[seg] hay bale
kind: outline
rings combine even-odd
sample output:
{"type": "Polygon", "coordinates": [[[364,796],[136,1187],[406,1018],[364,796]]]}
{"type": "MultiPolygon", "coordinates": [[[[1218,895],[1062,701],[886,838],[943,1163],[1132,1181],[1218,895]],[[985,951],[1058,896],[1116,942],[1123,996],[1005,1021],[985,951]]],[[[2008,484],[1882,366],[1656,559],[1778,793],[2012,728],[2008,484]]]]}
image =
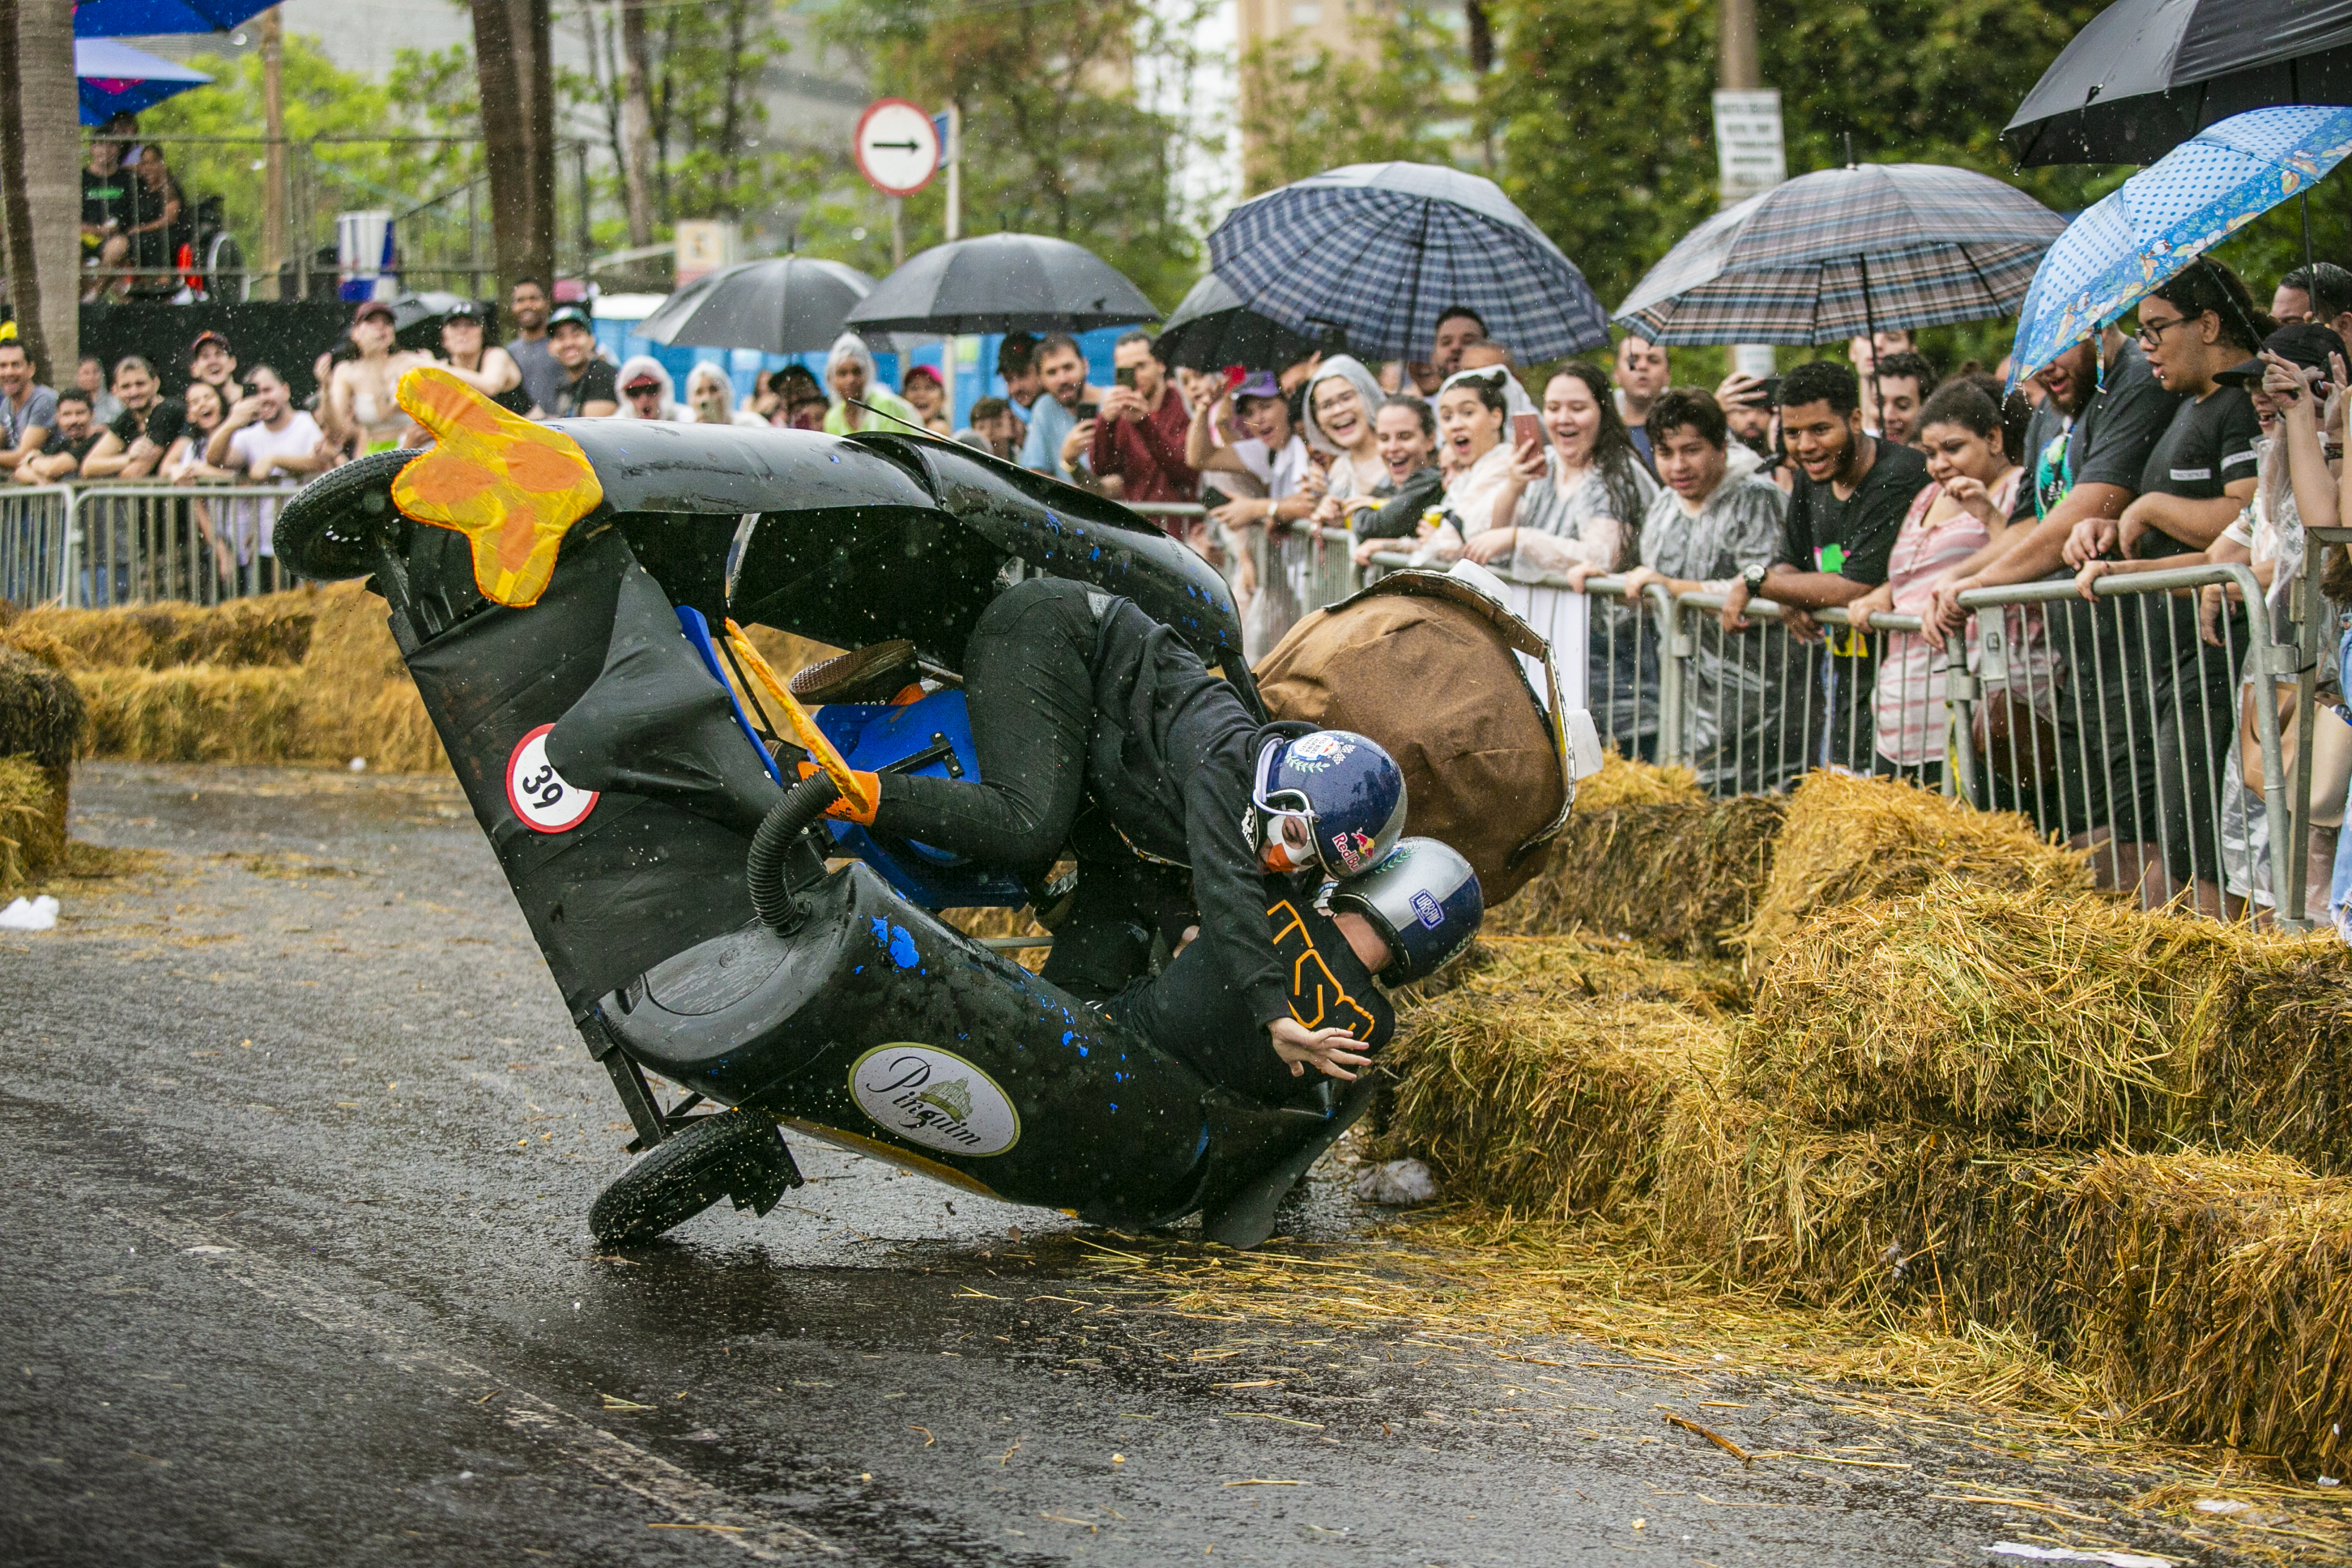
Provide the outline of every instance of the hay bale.
{"type": "Polygon", "coordinates": [[[209,606],[178,604],[156,604],[102,610],[41,608],[26,612],[10,625],[9,638],[37,637],[64,647],[84,664],[162,668],[201,662],[224,667],[290,667],[301,663],[310,637],[310,591],[297,590],[209,606]]]}
{"type": "Polygon", "coordinates": [[[9,794],[17,816],[12,823],[0,826],[0,833],[33,847],[18,851],[46,865],[62,854],[69,806],[71,766],[88,726],[86,705],[72,679],[55,666],[14,645],[0,647],[0,759],[16,759],[33,767],[43,776],[39,792],[20,782],[9,794]],[[29,805],[37,805],[42,823],[32,826],[20,815],[29,805]],[[39,847],[55,842],[55,850],[39,847]]]}
{"type": "Polygon", "coordinates": [[[1675,803],[1696,804],[1705,800],[1693,769],[1680,764],[1665,767],[1627,759],[1612,745],[1605,751],[1600,772],[1578,783],[1572,807],[1575,812],[1601,812],[1629,805],[1675,803]]]}
{"type": "Polygon", "coordinates": [[[2063,1346],[2071,1331],[2074,1305],[2060,1269],[2073,1194],[2091,1157],[2024,1149],[1947,1128],[1888,1125],[1857,1132],[1831,1133],[1780,1114],[1770,1107],[1701,1087],[1675,1100],[1663,1131],[1652,1207],[1660,1247],[1741,1284],[1767,1288],[1815,1306],[1927,1306],[1948,1335],[1972,1322],[2025,1331],[2045,1343],[2063,1346]]]}
{"type": "Polygon", "coordinates": [[[1748,920],[1771,864],[1786,804],[1779,797],[1744,796],[1720,802],[1672,801],[1575,813],[1550,848],[1546,870],[1517,894],[1489,912],[1485,930],[1497,935],[1552,935],[1582,928],[1604,934],[1633,936],[1675,954],[1715,955],[1748,920]]]}
{"type": "Polygon", "coordinates": [[[278,763],[306,754],[304,671],[268,668],[219,668],[200,665],[161,670],[118,667],[87,670],[76,678],[91,714],[86,753],[137,760],[237,763],[278,763]]]}
{"type": "Polygon", "coordinates": [[[448,768],[446,753],[391,634],[384,601],[358,583],[339,583],[305,593],[311,622],[308,650],[300,669],[308,726],[299,755],[336,763],[364,756],[372,769],[394,772],[444,772],[448,768]]]}
{"type": "Polygon", "coordinates": [[[0,899],[43,877],[64,858],[66,851],[64,799],[51,783],[51,773],[27,758],[0,758],[0,899]]]}
{"type": "Polygon", "coordinates": [[[1708,966],[1643,958],[1622,944],[1598,946],[1569,938],[1494,943],[1489,958],[1440,996],[1409,1011],[1381,1059],[1391,1079],[1381,1121],[1386,1152],[1429,1159],[1454,1192],[1525,1215],[1552,1217],[1610,1208],[1648,1188],[1666,1110],[1677,1095],[1721,1072],[1728,1047],[1708,966]]]}
{"type": "Polygon", "coordinates": [[[12,647],[0,647],[0,756],[27,756],[43,767],[63,772],[76,755],[87,721],[85,706],[73,680],[59,669],[12,647]]]}
{"type": "Polygon", "coordinates": [[[37,626],[30,624],[20,615],[14,622],[0,626],[0,648],[10,648],[28,656],[50,668],[62,670],[81,667],[89,663],[67,643],[37,626]]]}
{"type": "Polygon", "coordinates": [[[2081,1179],[2070,1273],[2081,1303],[2074,1361],[2104,1380],[2120,1405],[2152,1415],[2178,1436],[2340,1472],[2348,1436],[2339,1426],[2352,1403],[2352,1180],[2315,1176],[2284,1156],[2186,1154],[2158,1157],[2116,1154],[2103,1158],[2081,1179]]]}
{"type": "Polygon", "coordinates": [[[1735,1077],[1746,1094],[1833,1130],[1876,1121],[1949,1122],[2039,1140],[2082,1143],[2114,1140],[2145,1146],[2179,1135],[2194,1121],[2201,1086],[2193,1025],[2229,969],[2259,938],[2213,921],[2151,915],[2089,897],[2058,898],[1954,882],[1898,901],[1819,909],[1759,979],[1754,1016],[1738,1040],[1735,1077]]]}
{"type": "Polygon", "coordinates": [[[2045,842],[2021,815],[1980,811],[1907,784],[1825,772],[1808,773],[1792,792],[1766,884],[1742,941],[1757,971],[1804,926],[1812,912],[1826,906],[1902,897],[1940,881],[1960,878],[1995,887],[2057,893],[2088,891],[2093,882],[2087,855],[2045,842]]]}
{"type": "Polygon", "coordinates": [[[2220,1146],[2265,1149],[2289,1154],[2325,1174],[2352,1174],[2352,953],[2327,933],[2302,939],[2243,942],[2195,1033],[2206,1089],[2197,1138],[2220,1146]]]}

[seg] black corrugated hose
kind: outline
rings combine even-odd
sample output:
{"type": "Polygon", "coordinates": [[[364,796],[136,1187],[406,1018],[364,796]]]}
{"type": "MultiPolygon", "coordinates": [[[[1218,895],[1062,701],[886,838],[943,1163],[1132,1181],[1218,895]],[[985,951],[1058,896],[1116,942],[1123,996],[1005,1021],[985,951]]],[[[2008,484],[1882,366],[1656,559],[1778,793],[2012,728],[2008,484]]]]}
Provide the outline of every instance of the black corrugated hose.
{"type": "Polygon", "coordinates": [[[804,915],[783,874],[786,856],[803,831],[819,820],[826,807],[841,797],[838,786],[822,770],[793,786],[764,817],[755,835],[747,859],[747,881],[756,914],[762,922],[782,933],[796,929],[804,915]]]}

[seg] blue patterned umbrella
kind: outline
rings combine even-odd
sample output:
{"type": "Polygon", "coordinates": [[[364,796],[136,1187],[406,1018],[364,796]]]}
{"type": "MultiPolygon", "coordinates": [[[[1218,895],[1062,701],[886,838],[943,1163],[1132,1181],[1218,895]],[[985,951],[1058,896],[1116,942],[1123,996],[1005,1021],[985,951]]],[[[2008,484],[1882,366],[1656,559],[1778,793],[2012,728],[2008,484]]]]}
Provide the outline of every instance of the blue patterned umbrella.
{"type": "Polygon", "coordinates": [[[2147,294],[2262,213],[2308,188],[2352,151],[2352,109],[2318,106],[2283,106],[2250,110],[2207,128],[2082,213],[2043,258],[2027,297],[2011,354],[2011,385],[2135,307],[2147,294]]]}
{"type": "Polygon", "coordinates": [[[2064,229],[2064,220],[2022,192],[1982,174],[1937,164],[1853,164],[1805,174],[1718,213],[1685,237],[1645,275],[1615,313],[1619,323],[1654,342],[1670,345],[1748,342],[1805,344],[1838,342],[1876,328],[1913,329],[2010,314],[2024,293],[2036,259],[2064,229]]]}
{"type": "Polygon", "coordinates": [[[1509,347],[1522,364],[1555,360],[1609,342],[1606,317],[1581,272],[1491,181],[1454,170],[1408,162],[1349,165],[1299,181],[1234,208],[1210,237],[1212,268],[1248,309],[1314,341],[1339,328],[1349,352],[1365,358],[1425,358],[1432,349],[1437,314],[1452,305],[1477,310],[1494,340],[1509,347]]]}

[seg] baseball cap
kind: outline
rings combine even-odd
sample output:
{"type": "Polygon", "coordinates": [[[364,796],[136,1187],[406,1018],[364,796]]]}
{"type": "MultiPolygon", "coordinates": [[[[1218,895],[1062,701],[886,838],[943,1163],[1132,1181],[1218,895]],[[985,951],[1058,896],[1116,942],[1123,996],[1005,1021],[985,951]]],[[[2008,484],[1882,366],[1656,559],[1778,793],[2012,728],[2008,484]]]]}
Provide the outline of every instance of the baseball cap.
{"type": "Polygon", "coordinates": [[[1234,388],[1234,395],[1236,400],[1244,398],[1274,398],[1285,395],[1274,373],[1270,371],[1259,371],[1248,376],[1234,388]]]}
{"type": "Polygon", "coordinates": [[[577,304],[562,306],[551,312],[548,319],[547,329],[551,333],[558,327],[566,323],[575,324],[593,335],[594,328],[588,311],[577,304]]]}
{"type": "MultiPolygon", "coordinates": [[[[2265,339],[2262,348],[2299,366],[2329,374],[2329,355],[2334,354],[2352,361],[2342,338],[2331,329],[2314,323],[2297,322],[2280,327],[2265,339]]],[[[2252,386],[2262,384],[2266,366],[2258,355],[2215,374],[2214,380],[2224,384],[2252,386]]]]}
{"type": "Polygon", "coordinates": [[[487,310],[480,302],[469,300],[462,300],[443,313],[443,321],[467,320],[482,321],[487,317],[487,310]]]}
{"type": "Polygon", "coordinates": [[[390,303],[382,300],[372,299],[360,302],[354,311],[352,321],[354,325],[373,315],[380,314],[389,322],[397,323],[396,315],[390,303]]]}
{"type": "Polygon", "coordinates": [[[221,332],[212,330],[205,330],[198,333],[187,347],[186,355],[190,362],[209,344],[215,344],[225,353],[234,357],[234,350],[228,339],[221,332]]]}

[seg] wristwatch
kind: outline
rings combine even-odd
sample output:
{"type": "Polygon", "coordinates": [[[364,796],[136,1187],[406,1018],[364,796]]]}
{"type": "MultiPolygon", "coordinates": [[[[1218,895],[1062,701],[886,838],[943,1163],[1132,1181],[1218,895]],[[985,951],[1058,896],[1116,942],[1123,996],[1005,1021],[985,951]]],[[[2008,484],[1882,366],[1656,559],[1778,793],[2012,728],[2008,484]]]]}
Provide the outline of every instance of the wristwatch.
{"type": "Polygon", "coordinates": [[[1741,572],[1741,580],[1751,596],[1760,594],[1769,571],[1765,564],[1750,564],[1741,572]]]}

